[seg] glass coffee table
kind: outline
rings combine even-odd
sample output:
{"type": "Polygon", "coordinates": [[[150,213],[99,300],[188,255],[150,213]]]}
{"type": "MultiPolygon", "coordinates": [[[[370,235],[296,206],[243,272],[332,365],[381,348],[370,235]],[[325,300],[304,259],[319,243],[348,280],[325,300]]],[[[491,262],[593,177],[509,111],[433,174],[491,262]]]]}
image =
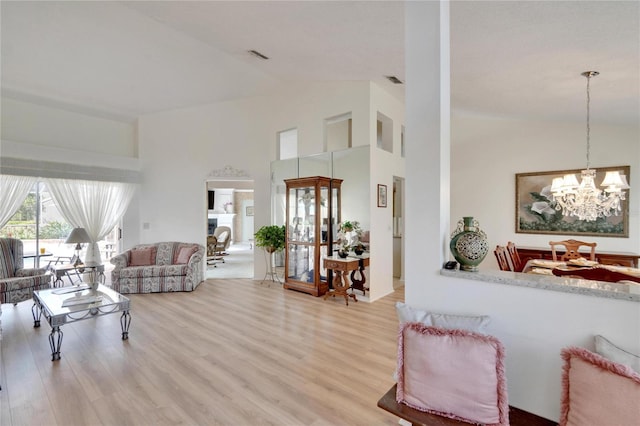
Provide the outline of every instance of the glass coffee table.
{"type": "Polygon", "coordinates": [[[120,320],[122,335],[122,340],[127,340],[129,327],[131,322],[130,307],[130,299],[101,284],[92,289],[91,285],[82,283],[70,287],[56,288],[34,291],[33,295],[34,303],[32,310],[34,321],[34,327],[39,327],[41,317],[43,313],[52,328],[49,337],[49,341],[52,353],[52,361],[59,360],[63,334],[61,326],[65,324],[115,313],[122,312],[120,320]]]}

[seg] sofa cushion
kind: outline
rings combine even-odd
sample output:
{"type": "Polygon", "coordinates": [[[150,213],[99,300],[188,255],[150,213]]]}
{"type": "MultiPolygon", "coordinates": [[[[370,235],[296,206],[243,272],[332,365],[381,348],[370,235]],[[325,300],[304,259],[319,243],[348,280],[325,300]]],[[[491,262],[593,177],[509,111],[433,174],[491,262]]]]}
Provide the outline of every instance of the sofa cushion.
{"type": "Polygon", "coordinates": [[[615,345],[601,335],[595,335],[595,345],[596,353],[614,362],[629,366],[638,373],[640,373],[640,356],[625,350],[615,345]]]}
{"type": "Polygon", "coordinates": [[[472,423],[491,425],[508,425],[508,405],[504,361],[504,349],[499,340],[492,336],[458,329],[449,330],[443,328],[426,326],[421,323],[408,322],[403,325],[399,336],[398,367],[399,377],[396,400],[419,410],[472,423]]]}
{"type": "Polygon", "coordinates": [[[563,426],[604,425],[635,425],[640,417],[640,375],[627,366],[609,360],[584,348],[574,347],[562,349],[562,357],[564,361],[562,379],[562,404],[559,424],[563,426]]]}
{"type": "Polygon", "coordinates": [[[132,249],[130,253],[129,266],[147,266],[155,264],[156,253],[156,249],[152,247],[146,247],[142,248],[136,248],[132,249]]]}
{"type": "Polygon", "coordinates": [[[413,307],[402,302],[396,302],[396,311],[400,324],[407,322],[419,322],[429,326],[434,326],[449,329],[461,329],[481,333],[485,333],[488,325],[490,321],[490,317],[485,315],[478,316],[470,315],[461,315],[437,313],[413,307]]]}
{"type": "Polygon", "coordinates": [[[192,255],[198,250],[198,246],[180,246],[176,253],[175,258],[173,264],[187,264],[192,255]]]}
{"type": "Polygon", "coordinates": [[[0,278],[12,278],[15,274],[15,265],[11,243],[10,239],[0,239],[0,278]]]}
{"type": "Polygon", "coordinates": [[[155,277],[178,276],[186,275],[188,271],[188,267],[185,263],[181,265],[156,265],[132,267],[127,267],[120,270],[120,278],[136,278],[155,277]]]}
{"type": "Polygon", "coordinates": [[[176,250],[179,243],[173,242],[161,242],[156,244],[157,250],[156,265],[170,265],[174,263],[174,254],[176,250]]]}

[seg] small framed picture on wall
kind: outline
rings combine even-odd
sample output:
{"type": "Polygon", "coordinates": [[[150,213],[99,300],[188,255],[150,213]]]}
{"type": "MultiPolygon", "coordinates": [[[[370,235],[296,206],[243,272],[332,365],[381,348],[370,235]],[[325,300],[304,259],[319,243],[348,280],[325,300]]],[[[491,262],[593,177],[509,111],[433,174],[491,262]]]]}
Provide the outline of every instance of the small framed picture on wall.
{"type": "Polygon", "coordinates": [[[247,206],[246,209],[246,216],[254,216],[254,206],[247,206]]]}
{"type": "Polygon", "coordinates": [[[387,186],[382,184],[378,184],[377,187],[378,188],[377,195],[377,206],[380,207],[386,208],[387,206],[387,186]]]}

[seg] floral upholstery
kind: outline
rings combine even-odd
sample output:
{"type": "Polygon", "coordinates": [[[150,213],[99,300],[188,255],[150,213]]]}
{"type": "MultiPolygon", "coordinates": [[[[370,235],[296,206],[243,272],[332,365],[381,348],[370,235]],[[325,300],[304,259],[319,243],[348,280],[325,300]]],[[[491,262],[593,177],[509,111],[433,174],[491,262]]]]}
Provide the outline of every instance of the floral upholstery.
{"type": "Polygon", "coordinates": [[[114,290],[123,293],[141,293],[187,291],[193,291],[204,278],[203,259],[205,252],[204,246],[197,244],[173,242],[161,242],[159,243],[138,245],[112,258],[111,263],[115,265],[111,273],[112,281],[111,285],[114,290]],[[129,266],[132,251],[146,248],[156,248],[155,264],[144,266],[129,266]],[[187,247],[196,249],[186,264],[174,264],[182,247],[187,247]]]}
{"type": "Polygon", "coordinates": [[[25,269],[23,259],[23,244],[21,240],[12,238],[0,238],[0,303],[11,303],[15,304],[22,301],[32,299],[33,291],[50,288],[52,276],[45,268],[31,268],[25,269]]]}

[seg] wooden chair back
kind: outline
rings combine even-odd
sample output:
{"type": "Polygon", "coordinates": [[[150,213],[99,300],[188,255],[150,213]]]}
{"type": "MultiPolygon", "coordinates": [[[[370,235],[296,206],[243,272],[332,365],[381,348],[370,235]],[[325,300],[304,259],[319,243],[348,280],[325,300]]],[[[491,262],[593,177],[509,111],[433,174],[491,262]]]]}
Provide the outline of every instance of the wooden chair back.
{"type": "Polygon", "coordinates": [[[218,242],[216,237],[211,235],[207,237],[207,257],[210,257],[215,256],[216,248],[218,242]]]}
{"type": "Polygon", "coordinates": [[[514,242],[509,241],[506,247],[509,256],[511,261],[511,266],[512,264],[514,272],[522,272],[524,265],[521,260],[516,246],[514,242]]]}
{"type": "Polygon", "coordinates": [[[598,243],[592,242],[593,243],[585,242],[571,239],[556,242],[550,241],[549,243],[551,247],[552,253],[552,257],[554,261],[564,261],[568,260],[573,259],[583,258],[584,256],[580,253],[578,251],[581,246],[591,247],[589,260],[594,261],[596,260],[595,255],[595,248],[598,243]],[[556,246],[565,246],[565,253],[558,258],[556,251],[556,246]]]}
{"type": "Polygon", "coordinates": [[[510,271],[512,270],[509,264],[508,257],[508,253],[506,247],[498,245],[494,251],[500,270],[505,271],[510,271]]]}

